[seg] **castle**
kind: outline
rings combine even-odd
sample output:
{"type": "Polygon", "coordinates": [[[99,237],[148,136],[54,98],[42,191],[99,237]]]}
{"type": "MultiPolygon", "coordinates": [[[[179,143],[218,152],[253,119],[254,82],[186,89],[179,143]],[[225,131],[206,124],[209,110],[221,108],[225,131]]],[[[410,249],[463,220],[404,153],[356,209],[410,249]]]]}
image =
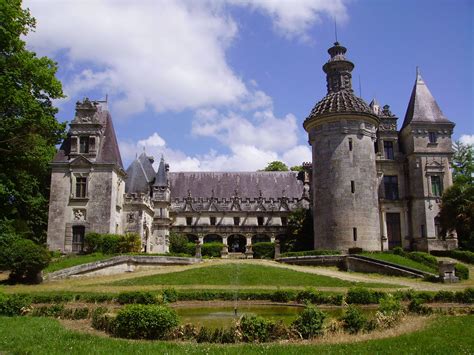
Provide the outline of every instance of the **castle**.
{"type": "Polygon", "coordinates": [[[165,253],[169,251],[169,234],[176,231],[202,243],[217,241],[224,243],[222,257],[237,253],[252,257],[252,243],[277,240],[287,232],[288,217],[293,210],[312,208],[314,222],[314,247],[345,251],[355,247],[367,250],[387,250],[399,246],[406,249],[426,251],[457,248],[456,235],[442,235],[438,218],[440,197],[444,189],[452,184],[450,164],[452,158],[451,137],[454,126],[444,115],[418,72],[401,130],[397,131],[397,118],[386,104],[383,108],[374,100],[368,105],[352,91],[351,72],[355,65],[345,57],[346,49],[337,42],[328,51],[331,59],[322,67],[327,76],[327,95],[317,103],[303,124],[312,147],[312,163],[304,163],[302,172],[171,172],[162,157],[155,173],[152,158],[143,153],[124,171],[111,117],[105,103],[86,99],[76,104],[76,113],[67,136],[52,163],[51,192],[47,241],[50,249],[69,253],[82,251],[86,232],[113,233],[137,232],[142,238],[142,251],[150,253],[165,253]]]}

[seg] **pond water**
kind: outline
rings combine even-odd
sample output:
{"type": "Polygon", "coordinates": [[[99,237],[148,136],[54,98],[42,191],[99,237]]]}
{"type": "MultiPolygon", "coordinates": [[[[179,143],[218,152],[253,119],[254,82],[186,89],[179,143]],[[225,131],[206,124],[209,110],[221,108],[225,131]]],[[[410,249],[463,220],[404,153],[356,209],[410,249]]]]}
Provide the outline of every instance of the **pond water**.
{"type": "MultiPolygon", "coordinates": [[[[211,328],[229,327],[244,314],[251,315],[255,315],[276,321],[281,321],[288,325],[295,320],[304,307],[294,306],[258,305],[237,305],[236,307],[232,306],[224,306],[206,307],[197,306],[177,307],[175,309],[179,316],[181,324],[190,323],[199,327],[203,326],[211,328]]],[[[338,318],[343,314],[344,309],[339,307],[337,308],[327,308],[321,309],[332,318],[338,318]]],[[[376,311],[373,309],[365,309],[363,313],[371,314],[376,311]]]]}

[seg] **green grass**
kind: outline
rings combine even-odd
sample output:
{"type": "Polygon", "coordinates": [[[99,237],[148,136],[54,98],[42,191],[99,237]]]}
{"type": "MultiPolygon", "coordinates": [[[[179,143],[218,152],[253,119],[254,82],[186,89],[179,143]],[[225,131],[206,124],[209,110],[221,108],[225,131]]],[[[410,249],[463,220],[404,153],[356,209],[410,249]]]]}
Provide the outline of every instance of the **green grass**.
{"type": "Polygon", "coordinates": [[[80,255],[73,255],[63,256],[53,260],[49,265],[44,271],[45,273],[49,273],[53,272],[74,266],[102,260],[109,259],[117,255],[110,255],[99,253],[92,253],[94,254],[80,255]]]}
{"type": "Polygon", "coordinates": [[[419,270],[433,273],[437,273],[437,270],[434,268],[424,264],[399,255],[388,253],[384,253],[363,253],[362,255],[378,260],[389,262],[419,270]]]}
{"type": "Polygon", "coordinates": [[[10,353],[53,354],[181,354],[264,354],[314,354],[318,353],[331,354],[459,354],[468,354],[474,352],[474,316],[470,316],[444,316],[431,321],[428,327],[420,331],[391,338],[380,339],[354,343],[340,344],[296,345],[270,344],[223,345],[201,344],[181,344],[169,342],[162,342],[130,341],[119,339],[107,338],[86,334],[82,334],[67,330],[60,325],[57,320],[48,318],[20,317],[10,318],[0,317],[0,352],[10,353]]]}
{"type": "Polygon", "coordinates": [[[368,287],[388,287],[393,288],[397,286],[379,283],[356,283],[325,276],[301,272],[283,268],[259,265],[232,263],[227,264],[202,267],[183,271],[164,274],[159,274],[118,281],[112,283],[107,285],[127,286],[146,285],[218,285],[245,286],[303,286],[326,287],[350,287],[356,285],[368,287]]]}

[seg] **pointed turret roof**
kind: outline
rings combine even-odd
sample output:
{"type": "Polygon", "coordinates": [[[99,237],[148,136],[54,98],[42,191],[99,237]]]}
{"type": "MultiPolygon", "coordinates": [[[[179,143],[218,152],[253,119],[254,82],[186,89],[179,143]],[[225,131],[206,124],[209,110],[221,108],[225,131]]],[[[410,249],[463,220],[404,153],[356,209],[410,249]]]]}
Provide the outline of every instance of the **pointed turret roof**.
{"type": "Polygon", "coordinates": [[[160,161],[159,167],[157,172],[155,178],[154,186],[168,186],[167,165],[166,166],[163,156],[160,161]]]}
{"type": "Polygon", "coordinates": [[[449,121],[443,114],[423,79],[418,69],[416,79],[407,109],[402,129],[411,123],[445,123],[453,124],[453,122],[449,121]]]}
{"type": "Polygon", "coordinates": [[[153,161],[153,157],[147,156],[144,151],[139,157],[134,160],[128,168],[126,172],[128,177],[126,182],[125,189],[125,193],[137,193],[141,192],[145,193],[149,192],[150,184],[152,182],[155,172],[152,165],[153,161]]]}

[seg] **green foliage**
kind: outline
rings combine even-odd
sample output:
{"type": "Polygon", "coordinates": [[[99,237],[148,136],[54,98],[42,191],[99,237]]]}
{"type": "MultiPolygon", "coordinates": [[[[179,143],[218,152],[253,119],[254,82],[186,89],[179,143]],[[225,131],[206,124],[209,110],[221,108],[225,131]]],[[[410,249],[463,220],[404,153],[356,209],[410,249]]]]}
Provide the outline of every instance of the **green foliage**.
{"type": "Polygon", "coordinates": [[[284,303],[289,302],[289,301],[294,299],[295,297],[295,292],[291,290],[276,290],[271,296],[271,300],[274,302],[279,302],[284,303]]]}
{"type": "Polygon", "coordinates": [[[379,303],[380,299],[384,297],[385,294],[382,292],[369,290],[369,289],[361,287],[355,287],[348,290],[346,297],[346,302],[349,304],[374,304],[379,303]]]}
{"type": "Polygon", "coordinates": [[[281,250],[285,252],[306,251],[311,249],[314,247],[313,220],[312,211],[301,208],[291,212],[288,217],[287,233],[284,237],[280,237],[281,250]]]}
{"type": "Polygon", "coordinates": [[[44,57],[38,58],[35,53],[27,50],[23,37],[35,28],[35,21],[31,16],[28,9],[22,9],[20,0],[0,1],[0,22],[1,26],[0,47],[0,127],[0,209],[0,216],[8,221],[12,221],[15,230],[20,234],[41,243],[46,242],[46,227],[47,221],[50,175],[49,164],[55,153],[55,145],[59,143],[65,130],[65,124],[59,124],[55,118],[58,109],[53,107],[53,100],[63,97],[61,84],[55,77],[57,66],[51,59],[44,57]]]}
{"type": "Polygon", "coordinates": [[[459,291],[455,293],[455,297],[456,301],[462,303],[466,303],[470,304],[474,303],[474,288],[468,288],[463,291],[459,291]]]}
{"type": "Polygon", "coordinates": [[[164,290],[163,291],[163,298],[165,302],[169,302],[172,303],[178,301],[178,292],[173,288],[168,288],[164,290]]]}
{"type": "Polygon", "coordinates": [[[153,294],[149,292],[141,291],[130,291],[128,292],[123,292],[119,294],[117,298],[117,302],[121,304],[151,304],[162,303],[158,298],[158,297],[153,294]]]}
{"type": "Polygon", "coordinates": [[[242,340],[246,342],[258,342],[256,343],[266,342],[270,340],[271,332],[274,325],[274,322],[258,316],[248,315],[244,315],[239,319],[238,326],[240,331],[242,335],[242,340]]]}
{"type": "Polygon", "coordinates": [[[300,172],[304,171],[304,169],[302,165],[295,165],[297,166],[292,166],[290,169],[291,171],[300,172]]]}
{"type": "Polygon", "coordinates": [[[468,184],[472,185],[474,183],[473,179],[474,175],[474,146],[471,144],[464,144],[458,141],[453,144],[454,153],[452,166],[453,170],[453,180],[454,184],[468,184]]]}
{"type": "Polygon", "coordinates": [[[108,309],[104,307],[97,307],[92,313],[92,317],[91,324],[94,329],[101,330],[109,333],[113,333],[113,326],[115,318],[115,317],[111,315],[108,313],[108,309]]]}
{"type": "Polygon", "coordinates": [[[403,308],[400,302],[397,298],[390,294],[387,294],[387,295],[379,300],[379,306],[378,310],[383,314],[388,315],[396,314],[400,313],[403,309],[403,308]]]}
{"type": "Polygon", "coordinates": [[[224,245],[223,243],[215,242],[209,242],[211,243],[206,243],[202,244],[201,248],[201,252],[202,256],[211,257],[215,257],[217,258],[221,256],[221,251],[224,245]]]}
{"type": "Polygon", "coordinates": [[[32,312],[32,316],[43,317],[51,317],[58,318],[64,314],[65,308],[63,304],[55,304],[47,306],[42,306],[34,308],[32,312]]]}
{"type": "Polygon", "coordinates": [[[455,267],[455,275],[461,280],[468,280],[469,278],[469,268],[461,264],[456,264],[455,267]]]}
{"type": "Polygon", "coordinates": [[[5,246],[1,254],[2,259],[0,263],[2,267],[10,270],[10,279],[15,282],[38,283],[42,281],[40,273],[49,263],[50,259],[50,254],[44,247],[36,244],[32,241],[28,239],[18,238],[11,238],[5,246]]]}
{"type": "Polygon", "coordinates": [[[313,306],[306,306],[305,308],[298,317],[293,323],[293,325],[295,328],[301,335],[304,339],[309,339],[322,334],[323,332],[323,325],[324,321],[327,317],[326,313],[313,306]]]}
{"type": "Polygon", "coordinates": [[[95,253],[97,252],[105,254],[118,254],[139,252],[141,247],[140,235],[133,233],[127,233],[123,235],[111,234],[102,234],[91,232],[86,234],[85,239],[85,251],[88,253],[95,253]]]}
{"type": "MultiPolygon", "coordinates": [[[[389,251],[387,252],[364,252],[363,255],[370,258],[384,261],[427,272],[436,273],[437,271],[437,264],[427,264],[423,256],[418,256],[417,257],[418,253],[413,254],[404,251],[395,253],[396,252],[389,251]],[[414,257],[412,258],[412,254],[414,257]]],[[[427,253],[421,253],[423,255],[427,253]]]]}
{"type": "Polygon", "coordinates": [[[409,312],[418,314],[423,315],[428,315],[432,313],[432,309],[424,305],[422,300],[418,298],[415,298],[410,302],[408,306],[408,310],[409,312]]]}
{"type": "Polygon", "coordinates": [[[291,257],[306,256],[310,256],[331,255],[340,255],[340,251],[334,250],[329,250],[320,249],[316,250],[311,250],[292,252],[286,252],[281,254],[281,257],[291,257]]]}
{"type": "MultiPolygon", "coordinates": [[[[170,247],[170,252],[175,253],[188,253],[189,251],[187,247],[188,242],[188,238],[183,234],[180,234],[172,232],[169,237],[170,247]]],[[[194,251],[191,253],[194,254],[194,251]]]]}
{"type": "Polygon", "coordinates": [[[431,251],[431,254],[438,256],[441,256],[450,257],[469,264],[474,264],[474,252],[466,250],[446,250],[442,251],[431,251]]]}
{"type": "Polygon", "coordinates": [[[178,316],[175,311],[168,307],[155,305],[141,305],[136,304],[126,306],[119,311],[113,323],[113,331],[116,336],[125,338],[138,339],[162,339],[179,324],[178,316]]]}
{"type": "Polygon", "coordinates": [[[406,254],[408,258],[412,260],[426,265],[432,267],[437,268],[438,264],[437,258],[433,256],[428,253],[424,252],[411,252],[406,254]]]}
{"type": "Polygon", "coordinates": [[[309,287],[304,290],[298,292],[296,296],[297,303],[327,304],[341,305],[343,301],[343,295],[341,294],[328,295],[318,291],[314,288],[309,287]]]}
{"type": "Polygon", "coordinates": [[[270,242],[258,242],[260,243],[256,243],[252,244],[253,256],[256,259],[273,259],[274,257],[275,248],[275,244],[270,242]]]}
{"type": "Polygon", "coordinates": [[[280,161],[273,161],[269,163],[268,164],[262,171],[289,171],[288,166],[284,163],[280,161]]]}
{"type": "Polygon", "coordinates": [[[364,329],[367,323],[367,319],[360,309],[357,306],[349,305],[340,319],[343,324],[343,328],[350,333],[354,334],[364,329]]]}
{"type": "Polygon", "coordinates": [[[26,295],[5,295],[0,293],[0,315],[7,316],[18,316],[23,314],[31,305],[31,298],[26,295]]]}

